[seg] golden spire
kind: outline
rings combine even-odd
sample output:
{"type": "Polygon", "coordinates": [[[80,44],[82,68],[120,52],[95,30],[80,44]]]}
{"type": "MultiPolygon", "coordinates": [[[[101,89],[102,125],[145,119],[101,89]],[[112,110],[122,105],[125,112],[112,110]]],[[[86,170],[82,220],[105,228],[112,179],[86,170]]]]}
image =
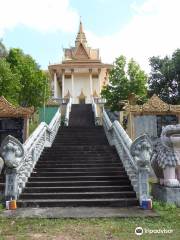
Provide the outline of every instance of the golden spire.
{"type": "Polygon", "coordinates": [[[76,47],[79,43],[83,43],[86,47],[87,43],[87,42],[85,34],[83,30],[83,27],[81,19],[80,18],[79,30],[77,34],[77,35],[75,43],[76,47]]]}

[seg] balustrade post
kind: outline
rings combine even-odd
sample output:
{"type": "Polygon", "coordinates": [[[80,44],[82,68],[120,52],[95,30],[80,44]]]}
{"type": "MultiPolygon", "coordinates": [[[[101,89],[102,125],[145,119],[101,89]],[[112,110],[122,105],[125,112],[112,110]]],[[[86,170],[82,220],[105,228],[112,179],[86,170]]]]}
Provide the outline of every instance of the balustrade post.
{"type": "Polygon", "coordinates": [[[24,158],[24,150],[23,146],[20,141],[13,137],[9,135],[3,141],[1,145],[0,152],[4,160],[5,164],[6,186],[5,184],[5,198],[8,200],[13,199],[17,199],[18,195],[18,173],[21,163],[24,158]]]}
{"type": "Polygon", "coordinates": [[[138,170],[138,189],[139,195],[140,205],[142,201],[144,199],[148,199],[150,198],[149,193],[149,168],[145,167],[139,167],[138,170]]]}
{"type": "Polygon", "coordinates": [[[18,179],[17,173],[17,169],[15,168],[16,169],[11,168],[7,168],[5,171],[6,178],[5,181],[5,200],[13,200],[13,199],[17,200],[18,194],[18,184],[17,177],[18,179]]]}
{"type": "Polygon", "coordinates": [[[149,180],[150,164],[150,160],[152,152],[152,145],[151,141],[147,135],[143,135],[139,137],[131,144],[130,151],[137,165],[138,171],[137,169],[138,179],[138,189],[140,204],[142,200],[143,199],[148,199],[149,197],[149,183],[148,178],[149,180]]]}

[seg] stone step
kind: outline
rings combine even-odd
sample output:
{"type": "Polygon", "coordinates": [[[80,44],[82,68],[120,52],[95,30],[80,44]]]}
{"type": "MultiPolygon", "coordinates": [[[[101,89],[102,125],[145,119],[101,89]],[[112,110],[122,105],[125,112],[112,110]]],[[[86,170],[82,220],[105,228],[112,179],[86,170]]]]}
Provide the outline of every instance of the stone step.
{"type": "Polygon", "coordinates": [[[76,164],[85,164],[83,165],[89,164],[93,164],[93,165],[97,163],[98,164],[120,164],[122,166],[121,162],[120,162],[117,160],[106,161],[104,160],[98,160],[82,159],[78,161],[77,159],[62,159],[54,160],[50,160],[44,159],[46,160],[39,160],[37,164],[53,164],[50,166],[54,166],[54,164],[71,164],[69,165],[76,164]]]}
{"type": "Polygon", "coordinates": [[[129,178],[128,180],[127,176],[121,176],[113,175],[115,176],[109,175],[110,176],[105,176],[101,175],[103,176],[71,176],[53,177],[42,177],[36,176],[38,177],[33,176],[29,178],[29,182],[33,182],[33,181],[37,182],[38,181],[43,182],[41,181],[47,182],[64,181],[96,181],[104,181],[119,180],[123,180],[122,183],[122,184],[127,183],[127,184],[130,183],[129,178]]]}
{"type": "Polygon", "coordinates": [[[66,207],[70,206],[73,207],[82,206],[93,207],[97,206],[104,207],[126,207],[138,205],[138,201],[137,198],[100,198],[96,198],[94,199],[46,199],[20,200],[17,201],[17,207],[66,207]]]}
{"type": "Polygon", "coordinates": [[[104,190],[112,190],[114,191],[116,189],[121,191],[121,190],[125,191],[128,190],[132,190],[132,186],[127,185],[123,185],[123,182],[128,182],[125,180],[117,180],[105,181],[107,180],[101,181],[81,181],[75,180],[77,181],[65,181],[47,182],[48,181],[40,182],[41,181],[33,182],[27,182],[26,185],[26,191],[27,191],[29,187],[33,187],[36,191],[38,190],[39,192],[39,187],[41,187],[43,191],[46,191],[46,187],[48,187],[48,191],[49,193],[49,188],[53,188],[53,191],[57,192],[58,191],[81,191],[79,190],[85,191],[87,188],[87,191],[91,191],[95,190],[99,191],[104,190]]]}
{"type": "Polygon", "coordinates": [[[18,207],[80,207],[84,206],[91,207],[126,207],[139,205],[133,188],[115,148],[109,145],[103,127],[98,127],[94,126],[94,118],[91,105],[73,105],[71,110],[70,119],[70,126],[66,127],[60,127],[56,137],[51,148],[46,148],[40,158],[35,167],[34,171],[29,178],[19,200],[17,202],[18,207]]]}
{"type": "Polygon", "coordinates": [[[94,167],[74,168],[72,165],[72,168],[68,168],[60,167],[60,168],[56,166],[55,168],[52,168],[52,164],[51,167],[46,167],[48,166],[44,167],[39,166],[35,165],[37,166],[34,168],[34,172],[60,172],[58,173],[67,172],[72,172],[70,173],[75,172],[104,172],[108,171],[113,172],[111,171],[116,172],[123,173],[126,171],[122,168],[118,167],[96,167],[95,169],[94,167]]]}
{"type": "Polygon", "coordinates": [[[81,169],[92,168],[96,169],[101,168],[115,168],[119,170],[124,170],[124,168],[122,164],[120,163],[105,163],[107,164],[101,163],[95,163],[97,164],[91,163],[81,163],[83,164],[77,163],[66,163],[68,162],[62,163],[58,163],[54,162],[53,165],[51,161],[50,163],[49,161],[45,163],[42,161],[43,162],[39,162],[36,164],[36,168],[40,169],[43,168],[63,168],[74,169],[78,168],[81,169]]]}
{"type": "MultiPolygon", "coordinates": [[[[57,149],[52,148],[51,150],[55,152],[50,153],[52,152],[46,152],[46,156],[48,156],[49,158],[49,156],[53,157],[58,156],[64,157],[62,156],[67,157],[82,157],[80,158],[85,157],[90,157],[105,158],[109,159],[110,158],[114,158],[114,157],[118,158],[118,156],[116,154],[112,153],[108,153],[108,156],[107,153],[91,152],[83,152],[85,153],[77,152],[67,152],[69,151],[65,152],[66,151],[62,152],[56,152],[58,151],[58,147],[57,149]]],[[[44,155],[43,153],[42,158],[44,155]]]]}
{"type": "MultiPolygon", "coordinates": [[[[66,150],[71,151],[75,151],[73,150],[78,151],[109,151],[116,152],[116,149],[114,147],[107,145],[101,145],[93,146],[95,145],[90,146],[90,145],[88,146],[59,146],[59,151],[63,150],[64,151],[66,150]]],[[[45,151],[52,148],[45,148],[44,152],[47,152],[45,151]]],[[[53,146],[55,142],[56,141],[54,141],[53,146]]]]}
{"type": "Polygon", "coordinates": [[[132,191],[128,191],[118,192],[120,191],[112,192],[114,191],[108,192],[90,192],[84,191],[86,192],[70,192],[52,193],[47,192],[41,193],[22,193],[21,196],[20,200],[25,199],[65,199],[81,199],[104,198],[129,198],[136,197],[136,194],[132,191]]]}
{"type": "Polygon", "coordinates": [[[95,176],[112,176],[127,177],[127,175],[125,171],[119,172],[121,171],[111,171],[107,172],[101,171],[103,172],[98,171],[94,172],[71,172],[73,171],[65,172],[42,172],[37,170],[37,172],[35,171],[33,171],[32,175],[31,173],[31,177],[51,177],[49,176],[56,177],[78,177],[95,176]]]}

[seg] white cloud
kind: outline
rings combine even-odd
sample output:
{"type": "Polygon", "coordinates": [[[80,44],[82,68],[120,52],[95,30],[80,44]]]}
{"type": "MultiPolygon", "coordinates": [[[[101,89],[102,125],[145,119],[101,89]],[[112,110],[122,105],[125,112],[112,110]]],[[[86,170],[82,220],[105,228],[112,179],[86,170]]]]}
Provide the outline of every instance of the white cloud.
{"type": "Polygon", "coordinates": [[[134,4],[130,7],[134,13],[134,15],[128,24],[124,25],[124,27],[117,32],[109,36],[100,37],[96,35],[91,32],[87,32],[87,36],[90,44],[95,47],[100,47],[101,51],[101,55],[104,62],[111,62],[122,53],[128,58],[133,57],[147,72],[149,71],[148,60],[149,57],[158,55],[163,56],[167,54],[171,54],[175,49],[180,47],[180,33],[179,29],[180,17],[179,11],[180,7],[180,0],[147,0],[141,5],[134,4]]]}
{"type": "Polygon", "coordinates": [[[60,30],[66,32],[74,32],[74,29],[76,29],[79,18],[78,14],[75,10],[71,8],[69,4],[69,0],[0,0],[0,36],[4,35],[4,31],[12,28],[20,24],[27,26],[34,29],[42,32],[46,32],[60,30]]]}

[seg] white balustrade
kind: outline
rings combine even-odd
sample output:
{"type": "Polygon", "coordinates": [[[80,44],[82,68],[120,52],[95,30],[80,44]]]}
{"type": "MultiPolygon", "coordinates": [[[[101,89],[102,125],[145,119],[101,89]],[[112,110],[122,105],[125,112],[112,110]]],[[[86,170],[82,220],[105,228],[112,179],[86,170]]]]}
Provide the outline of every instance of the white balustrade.
{"type": "Polygon", "coordinates": [[[70,96],[68,103],[66,107],[65,118],[65,126],[68,126],[69,122],[69,120],[71,109],[72,103],[72,99],[70,96]]]}
{"type": "Polygon", "coordinates": [[[3,142],[0,151],[5,161],[6,173],[5,195],[6,199],[17,199],[19,195],[22,191],[28,179],[33,171],[34,167],[40,156],[45,147],[51,147],[51,146],[58,131],[61,121],[61,113],[59,108],[49,125],[48,125],[43,121],[30,136],[23,145],[15,138],[11,136],[7,136],[3,142]]]}
{"type": "Polygon", "coordinates": [[[97,108],[97,106],[94,100],[94,97],[91,98],[92,104],[92,109],[94,113],[94,118],[95,124],[96,126],[100,125],[100,117],[98,117],[97,108]]]}
{"type": "MultiPolygon", "coordinates": [[[[150,141],[146,135],[142,135],[133,142],[132,141],[126,132],[118,121],[111,122],[107,114],[103,108],[102,120],[103,126],[108,140],[110,145],[115,146],[116,149],[119,156],[128,175],[135,192],[141,203],[142,198],[149,198],[149,190],[148,177],[151,153],[152,153],[152,146],[150,141]],[[143,155],[144,151],[146,154],[143,155]]],[[[98,118],[95,101],[92,100],[92,106],[94,113],[95,119],[98,118]]]]}

